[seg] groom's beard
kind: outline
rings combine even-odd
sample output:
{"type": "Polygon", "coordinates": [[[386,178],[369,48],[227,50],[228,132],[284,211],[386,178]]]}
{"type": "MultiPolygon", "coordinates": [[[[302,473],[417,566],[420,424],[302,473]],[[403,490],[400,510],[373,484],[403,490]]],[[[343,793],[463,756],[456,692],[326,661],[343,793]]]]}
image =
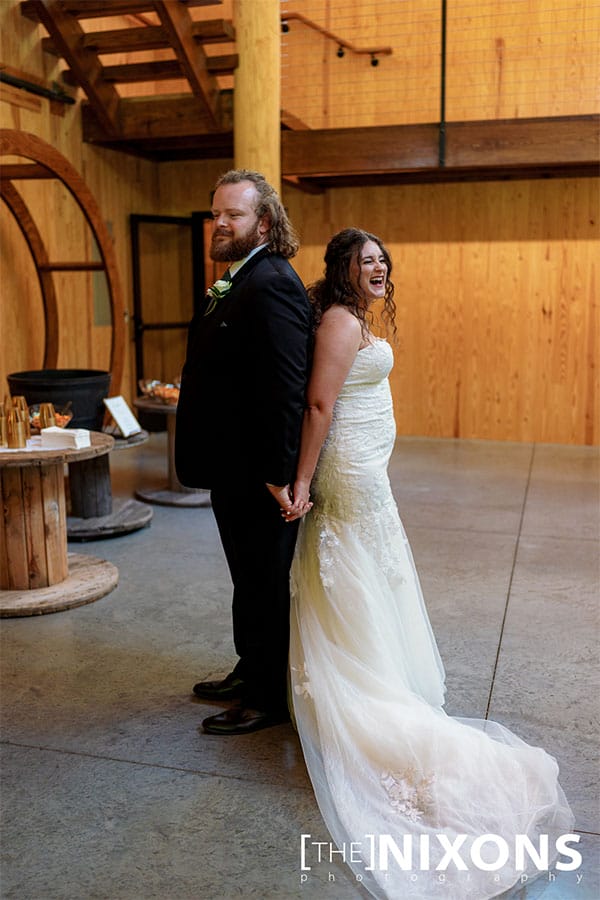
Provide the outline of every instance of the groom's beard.
{"type": "Polygon", "coordinates": [[[261,242],[261,236],[254,225],[252,230],[246,234],[235,237],[229,237],[226,233],[216,230],[213,234],[211,239],[210,256],[212,260],[217,261],[229,262],[243,259],[261,242]]]}

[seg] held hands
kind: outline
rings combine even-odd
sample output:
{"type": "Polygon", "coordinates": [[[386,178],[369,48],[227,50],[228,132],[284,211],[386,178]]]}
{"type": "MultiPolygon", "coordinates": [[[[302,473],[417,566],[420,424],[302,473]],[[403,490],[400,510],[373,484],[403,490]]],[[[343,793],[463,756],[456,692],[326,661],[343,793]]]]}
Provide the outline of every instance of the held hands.
{"type": "Polygon", "coordinates": [[[278,486],[267,483],[266,487],[279,505],[282,516],[287,523],[303,517],[312,508],[313,504],[309,499],[309,486],[298,481],[294,484],[293,494],[289,484],[284,486],[278,486]]]}
{"type": "Polygon", "coordinates": [[[292,504],[290,508],[282,511],[282,514],[287,521],[292,521],[301,518],[309,512],[312,508],[313,504],[310,500],[310,484],[297,479],[294,485],[292,494],[293,500],[292,504]]]}

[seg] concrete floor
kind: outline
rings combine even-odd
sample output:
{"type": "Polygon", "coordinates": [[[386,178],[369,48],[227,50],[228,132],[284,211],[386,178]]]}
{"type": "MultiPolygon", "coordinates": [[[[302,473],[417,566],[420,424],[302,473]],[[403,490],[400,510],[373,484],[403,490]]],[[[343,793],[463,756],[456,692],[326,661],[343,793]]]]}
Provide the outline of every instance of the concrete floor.
{"type": "MultiPolygon", "coordinates": [[[[1,621],[3,829],[0,895],[7,900],[148,900],[230,900],[234,898],[352,900],[366,895],[341,863],[316,865],[303,886],[300,882],[300,834],[328,842],[292,726],[286,725],[243,737],[221,738],[199,732],[200,720],[214,708],[190,699],[194,681],[227,673],[234,660],[229,612],[230,586],[211,510],[155,507],[152,526],[124,537],[70,546],[72,550],[106,558],[118,565],[121,583],[112,594],[90,605],[45,616],[1,621]]],[[[598,451],[592,448],[401,438],[391,464],[392,481],[420,573],[429,611],[448,673],[448,712],[496,719],[558,757],[562,783],[576,813],[584,861],[578,873],[557,873],[556,882],[543,877],[512,895],[527,900],[597,900],[600,894],[596,748],[598,709],[597,625],[599,524],[598,451]]],[[[114,495],[130,497],[137,486],[159,487],[166,475],[165,434],[153,434],[146,445],[110,455],[114,495]]]]}

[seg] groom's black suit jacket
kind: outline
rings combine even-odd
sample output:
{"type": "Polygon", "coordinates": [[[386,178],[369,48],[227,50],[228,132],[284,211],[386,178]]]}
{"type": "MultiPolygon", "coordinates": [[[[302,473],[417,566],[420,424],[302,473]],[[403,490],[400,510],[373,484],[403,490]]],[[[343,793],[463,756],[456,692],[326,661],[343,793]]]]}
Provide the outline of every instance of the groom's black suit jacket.
{"type": "Polygon", "coordinates": [[[207,316],[208,301],[201,303],[191,322],[176,419],[175,462],[179,479],[185,486],[209,489],[238,483],[242,496],[245,479],[283,485],[294,480],[305,400],[310,336],[310,307],[302,282],[286,259],[265,249],[252,256],[234,276],[231,289],[207,316]]]}

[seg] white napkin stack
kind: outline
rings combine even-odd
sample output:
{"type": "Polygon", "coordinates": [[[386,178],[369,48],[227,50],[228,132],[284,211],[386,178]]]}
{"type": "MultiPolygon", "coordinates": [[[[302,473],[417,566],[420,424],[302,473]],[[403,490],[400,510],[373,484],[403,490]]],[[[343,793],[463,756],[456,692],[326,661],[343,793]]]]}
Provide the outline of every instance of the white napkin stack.
{"type": "Polygon", "coordinates": [[[78,449],[87,447],[91,445],[90,436],[90,432],[85,429],[66,429],[55,426],[41,429],[41,449],[78,449]]]}

